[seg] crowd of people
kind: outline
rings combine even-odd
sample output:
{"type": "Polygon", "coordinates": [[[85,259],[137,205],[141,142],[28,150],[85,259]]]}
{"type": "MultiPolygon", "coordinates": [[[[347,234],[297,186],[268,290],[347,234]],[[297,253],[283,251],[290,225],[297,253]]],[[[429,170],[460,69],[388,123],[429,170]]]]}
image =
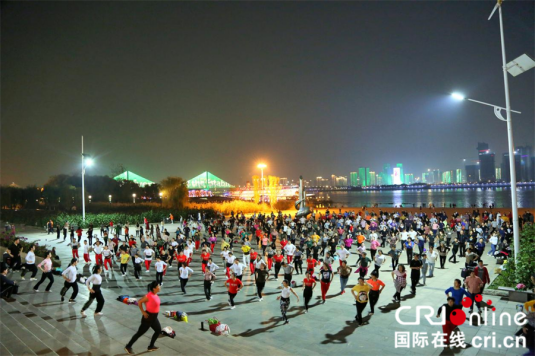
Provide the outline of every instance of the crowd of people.
{"type": "MultiPolygon", "coordinates": [[[[229,309],[236,309],[235,300],[246,282],[250,281],[256,288],[257,301],[263,302],[265,284],[274,281],[280,288],[279,305],[284,325],[289,323],[288,312],[292,295],[300,302],[296,287],[302,287],[303,308],[307,314],[316,285],[320,286],[321,304],[326,303],[332,281],[338,274],[341,289],[334,294],[344,294],[351,274],[358,274],[358,281],[350,290],[355,300],[357,325],[366,325],[362,314],[368,305],[372,316],[390,275],[395,288],[392,303],[402,303],[402,293],[410,281],[410,294],[416,295],[418,289],[426,286],[426,279],[435,277],[448,263],[464,265],[462,278],[454,281],[452,287],[445,289],[447,301],[444,305],[446,312],[462,307],[463,295],[475,300],[491,281],[483,259],[508,259],[513,233],[510,218],[502,216],[499,212],[474,210],[471,214],[449,216],[443,211],[410,213],[402,210],[393,213],[364,211],[359,213],[327,211],[323,213],[313,213],[307,217],[294,217],[280,213],[244,215],[240,213],[210,218],[204,216],[190,217],[175,222],[173,216],[168,217],[171,224],[151,224],[146,220],[133,226],[110,223],[100,227],[100,234],[91,225],[86,231],[66,223],[60,228],[56,226],[57,239],[67,242],[72,251],[72,258],[62,274],[64,285],[60,293],[63,302],[68,290],[73,289],[68,301],[75,304],[80,276],[76,266],[83,263],[92,265],[92,274],[84,280],[91,296],[79,312],[84,317],[93,300],[97,300],[95,316],[103,315],[104,299],[101,292],[102,274],[119,278],[149,279],[148,293],[139,304],[143,317],[139,331],[124,348],[131,354],[134,342],[151,327],[158,334],[161,330],[157,317],[159,309],[158,293],[175,268],[180,282],[180,290],[185,296],[190,278],[202,278],[207,303],[213,299],[212,288],[215,280],[224,280],[223,286],[227,289],[229,309]],[[350,255],[356,256],[356,264],[349,265],[350,255]],[[200,262],[200,271],[192,266],[193,261],[200,262]],[[389,276],[382,273],[386,267],[390,272],[389,276]]],[[[7,250],[12,271],[22,269],[21,280],[31,271],[30,281],[36,281],[38,269],[43,273],[33,288],[37,293],[44,281],[49,280],[44,292],[50,292],[54,280],[50,254],[37,266],[32,251],[28,251],[23,264],[20,259],[20,251],[15,244],[7,250]]],[[[446,323],[443,328],[447,345],[452,331],[451,323],[446,323]]],[[[154,336],[148,350],[157,350],[154,336]]],[[[49,234],[55,230],[51,221],[46,227],[49,234]]],[[[476,307],[481,312],[480,303],[474,302],[470,312],[476,307]]]]}

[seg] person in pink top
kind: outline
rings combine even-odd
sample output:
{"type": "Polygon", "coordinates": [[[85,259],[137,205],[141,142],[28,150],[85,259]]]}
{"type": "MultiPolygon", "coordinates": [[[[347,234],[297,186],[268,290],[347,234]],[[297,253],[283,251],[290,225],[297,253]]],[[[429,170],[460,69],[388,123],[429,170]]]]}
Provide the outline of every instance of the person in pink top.
{"type": "Polygon", "coordinates": [[[151,327],[155,332],[151,338],[151,342],[147,350],[150,352],[160,349],[154,345],[160,334],[162,329],[158,319],[158,316],[160,308],[160,299],[157,294],[160,290],[160,285],[157,281],[153,281],[147,286],[148,293],[137,302],[143,316],[141,322],[141,324],[138,330],[125,347],[125,351],[129,354],[134,354],[132,347],[135,342],[151,327]],[[143,309],[143,305],[145,305],[145,309],[143,309]]]}
{"type": "Polygon", "coordinates": [[[40,280],[33,288],[35,292],[39,292],[38,288],[44,281],[47,277],[49,280],[49,282],[46,288],[46,292],[50,292],[51,286],[53,285],[54,281],[52,270],[51,252],[47,252],[47,255],[45,259],[39,264],[38,263],[38,268],[42,271],[42,275],[40,280]]]}
{"type": "Polygon", "coordinates": [[[377,251],[377,250],[380,246],[380,244],[377,239],[373,239],[370,244],[371,259],[373,260],[377,251]]]}

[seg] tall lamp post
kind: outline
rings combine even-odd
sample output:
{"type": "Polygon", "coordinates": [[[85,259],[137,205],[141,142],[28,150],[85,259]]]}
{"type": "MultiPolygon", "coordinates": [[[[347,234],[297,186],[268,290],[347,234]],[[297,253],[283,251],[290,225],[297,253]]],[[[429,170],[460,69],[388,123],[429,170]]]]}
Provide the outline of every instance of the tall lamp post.
{"type": "Polygon", "coordinates": [[[262,192],[261,199],[263,202],[264,185],[263,171],[267,166],[264,164],[263,163],[256,165],[258,166],[256,167],[261,169],[261,190],[262,192]]]}
{"type": "MultiPolygon", "coordinates": [[[[535,67],[535,61],[525,54],[508,63],[506,61],[506,54],[505,49],[502,10],[501,6],[503,0],[498,0],[488,20],[492,18],[494,13],[498,8],[499,16],[503,74],[506,108],[484,102],[471,99],[466,99],[476,103],[493,107],[495,116],[499,119],[507,123],[508,142],[510,173],[513,222],[514,244],[514,257],[516,262],[518,251],[520,247],[519,240],[519,233],[518,210],[517,202],[516,181],[515,153],[514,146],[511,112],[521,114],[517,111],[511,110],[508,80],[507,72],[516,77],[518,75],[534,67],[535,67]],[[506,118],[503,117],[501,110],[506,110],[506,118]]],[[[466,98],[461,94],[453,92],[452,97],[458,100],[463,100],[466,98]]]]}
{"type": "Polygon", "coordinates": [[[93,164],[93,159],[88,154],[84,154],[83,143],[83,136],[81,137],[82,151],[81,155],[82,159],[82,203],[83,221],[85,221],[85,171],[86,167],[92,166],[93,164]]]}
{"type": "Polygon", "coordinates": [[[110,195],[108,196],[110,205],[111,205],[112,201],[112,195],[110,195]]]}
{"type": "Polygon", "coordinates": [[[134,192],[132,195],[133,199],[133,203],[135,204],[136,200],[136,195],[134,192]]]}
{"type": "Polygon", "coordinates": [[[160,192],[159,195],[161,203],[161,206],[163,206],[163,193],[160,192]]]}

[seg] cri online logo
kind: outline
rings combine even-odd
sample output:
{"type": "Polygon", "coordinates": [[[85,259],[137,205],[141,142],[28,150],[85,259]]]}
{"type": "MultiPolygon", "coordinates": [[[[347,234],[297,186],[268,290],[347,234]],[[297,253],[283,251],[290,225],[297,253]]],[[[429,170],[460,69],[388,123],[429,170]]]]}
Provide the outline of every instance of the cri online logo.
{"type": "MultiPolygon", "coordinates": [[[[400,313],[404,310],[409,310],[413,308],[409,306],[405,306],[397,309],[395,316],[398,323],[402,325],[420,325],[420,313],[422,309],[428,312],[423,315],[430,325],[446,325],[446,317],[445,313],[441,313],[441,317],[440,321],[435,321],[432,317],[436,315],[434,308],[427,306],[416,306],[416,320],[412,322],[404,321],[400,320],[400,313]]],[[[450,320],[454,325],[459,326],[465,323],[467,319],[465,312],[461,309],[456,309],[450,313],[450,320]]],[[[502,313],[499,318],[499,323],[496,323],[496,315],[494,312],[490,319],[492,319],[490,325],[507,325],[511,326],[511,315],[507,313],[502,313]]],[[[521,313],[514,314],[514,323],[520,326],[526,323],[525,314],[521,313]]],[[[472,298],[464,297],[461,303],[463,307],[468,308],[473,304],[472,298]]],[[[479,320],[479,324],[488,325],[487,311],[485,311],[485,316],[484,321],[482,324],[483,318],[478,314],[474,314],[479,320]]],[[[475,296],[475,302],[482,302],[482,296],[480,295],[475,296]]],[[[489,300],[485,303],[489,306],[492,305],[492,301],[489,300]]],[[[492,307],[492,311],[496,311],[496,307],[492,307]]],[[[470,324],[472,324],[472,318],[470,318],[470,324]]]]}

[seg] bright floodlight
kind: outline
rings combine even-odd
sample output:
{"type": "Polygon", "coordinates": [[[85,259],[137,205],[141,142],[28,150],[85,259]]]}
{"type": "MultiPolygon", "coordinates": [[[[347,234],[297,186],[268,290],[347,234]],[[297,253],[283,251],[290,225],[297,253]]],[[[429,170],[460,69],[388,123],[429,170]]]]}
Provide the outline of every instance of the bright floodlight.
{"type": "Polygon", "coordinates": [[[516,77],[516,76],[525,72],[534,67],[535,67],[535,61],[526,54],[523,54],[506,65],[507,70],[511,75],[516,77]]]}
{"type": "Polygon", "coordinates": [[[268,167],[264,164],[259,164],[258,163],[257,168],[261,168],[262,169],[268,167]]]}
{"type": "Polygon", "coordinates": [[[94,162],[92,158],[87,158],[85,161],[86,166],[92,166],[94,162]]]}
{"type": "Polygon", "coordinates": [[[465,99],[465,96],[459,93],[455,92],[450,95],[454,98],[454,99],[459,100],[461,101],[465,99]]]}

